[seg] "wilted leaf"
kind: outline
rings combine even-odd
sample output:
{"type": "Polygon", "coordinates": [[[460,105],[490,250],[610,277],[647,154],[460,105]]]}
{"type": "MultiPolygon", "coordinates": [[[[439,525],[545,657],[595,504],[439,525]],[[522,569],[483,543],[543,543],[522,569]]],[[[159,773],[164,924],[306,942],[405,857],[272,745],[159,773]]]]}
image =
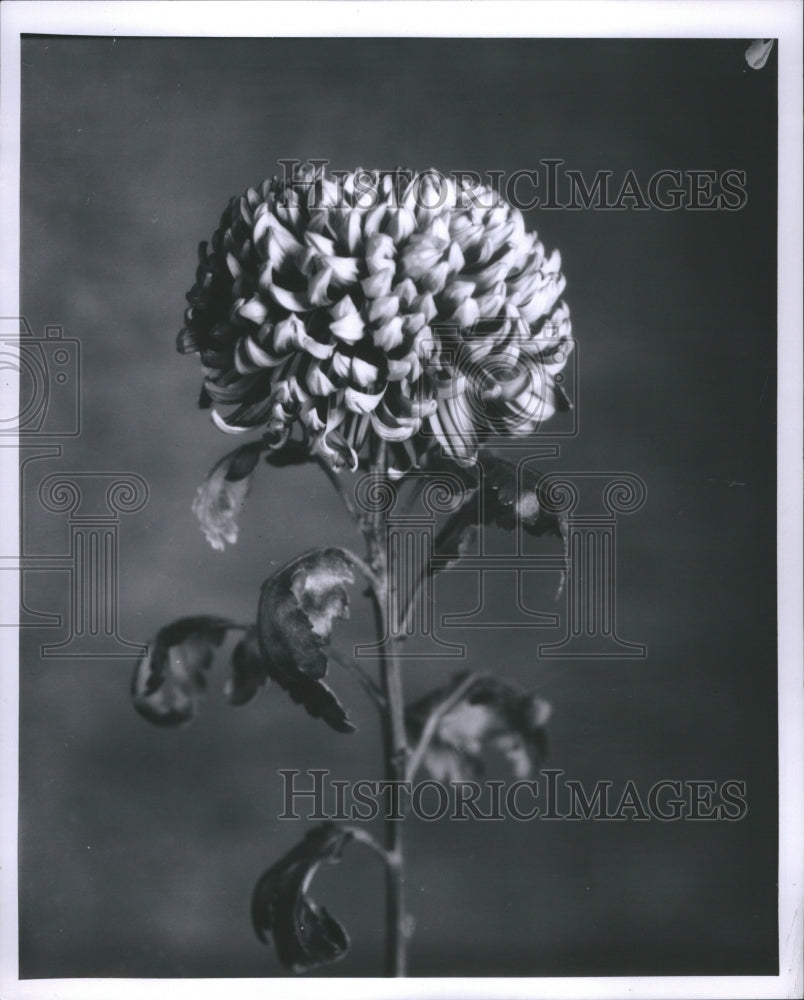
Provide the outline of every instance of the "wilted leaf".
{"type": "Polygon", "coordinates": [[[245,633],[232,652],[230,677],[224,688],[224,693],[230,703],[235,706],[243,705],[252,700],[268,679],[267,667],[259,645],[256,627],[252,626],[245,633]]]}
{"type": "Polygon", "coordinates": [[[566,533],[564,517],[544,509],[539,473],[526,468],[518,479],[518,468],[513,462],[481,449],[480,460],[483,470],[483,478],[468,489],[463,504],[446,522],[435,541],[435,555],[456,559],[472,550],[479,524],[492,525],[511,531],[520,525],[533,536],[552,535],[564,540],[566,533]]]}
{"type": "MultiPolygon", "coordinates": [[[[472,682],[456,703],[441,717],[422,762],[434,779],[441,781],[459,781],[474,778],[483,772],[482,754],[490,747],[505,754],[517,779],[529,777],[536,763],[543,759],[547,751],[546,727],[551,711],[548,703],[505,680],[492,677],[482,677],[472,682]]],[[[406,710],[406,725],[411,743],[416,746],[429,716],[466,682],[467,674],[455,676],[451,683],[431,693],[406,710]]]]}
{"type": "Polygon", "coordinates": [[[215,647],[220,645],[228,629],[234,625],[230,620],[212,616],[194,616],[180,619],[161,629],[151,644],[148,653],[139,660],[132,677],[131,692],[136,710],[148,720],[158,725],[169,726],[187,722],[195,715],[198,697],[206,689],[206,673],[212,662],[215,647]]]}
{"type": "Polygon", "coordinates": [[[354,576],[346,555],[338,547],[314,551],[296,559],[264,582],[261,593],[258,617],[259,642],[269,675],[314,717],[322,719],[339,732],[352,732],[354,728],[333,692],[322,681],[328,666],[325,650],[329,642],[334,619],[348,617],[349,603],[345,584],[354,582],[354,576]]]}
{"type": "Polygon", "coordinates": [[[306,894],[320,862],[336,863],[341,859],[343,848],[352,838],[352,833],[328,822],[308,832],[304,839],[262,875],[253,892],[251,909],[253,926],[260,941],[267,942],[268,932],[272,935],[278,958],[284,966],[294,972],[302,972],[323,963],[336,961],[345,955],[349,946],[348,935],[339,922],[306,894]]]}
{"type": "Polygon", "coordinates": [[[287,691],[292,700],[303,707],[314,718],[321,719],[337,732],[346,733],[356,732],[356,728],[351,722],[346,711],[337,696],[325,682],[304,677],[290,680],[285,685],[276,674],[271,674],[272,678],[287,691]]]}
{"type": "Polygon", "coordinates": [[[237,517],[249,491],[251,475],[257,463],[264,446],[262,442],[251,442],[225,455],[213,468],[198,490],[192,508],[208,541],[213,548],[222,551],[226,543],[233,544],[237,541],[238,533],[237,517]]]}
{"type": "Polygon", "coordinates": [[[252,475],[262,454],[266,451],[265,462],[277,467],[299,464],[310,460],[309,451],[302,441],[289,439],[286,433],[266,433],[261,440],[250,442],[225,455],[213,468],[198,490],[192,508],[210,545],[217,550],[223,550],[226,543],[233,544],[237,541],[238,533],[237,518],[250,489],[252,475]]]}

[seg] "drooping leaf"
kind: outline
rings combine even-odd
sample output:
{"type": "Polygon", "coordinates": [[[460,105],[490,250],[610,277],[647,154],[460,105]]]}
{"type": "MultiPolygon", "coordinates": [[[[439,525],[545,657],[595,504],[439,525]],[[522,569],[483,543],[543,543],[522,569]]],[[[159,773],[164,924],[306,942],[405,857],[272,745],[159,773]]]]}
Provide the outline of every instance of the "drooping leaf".
{"type": "Polygon", "coordinates": [[[464,502],[446,522],[435,540],[435,555],[446,558],[448,567],[461,556],[472,552],[479,525],[493,525],[512,532],[520,524],[527,533],[535,536],[552,535],[565,541],[566,535],[565,518],[546,509],[543,500],[540,474],[526,467],[520,475],[516,464],[481,448],[480,459],[482,474],[466,491],[464,502]]]}
{"type": "MultiPolygon", "coordinates": [[[[547,702],[503,679],[494,677],[481,677],[466,686],[466,690],[441,718],[422,762],[434,779],[441,781],[459,781],[472,779],[483,773],[483,754],[489,749],[496,749],[506,756],[517,779],[528,778],[535,766],[547,753],[547,725],[551,710],[547,702]]],[[[430,715],[465,684],[468,674],[459,674],[446,686],[429,694],[406,710],[406,725],[412,745],[416,745],[430,715]]]]}
{"type": "Polygon", "coordinates": [[[265,462],[275,467],[284,467],[303,464],[310,461],[311,457],[308,446],[303,441],[296,439],[289,439],[282,446],[268,452],[265,458],[265,462]]]}
{"type": "Polygon", "coordinates": [[[306,554],[294,560],[264,582],[261,592],[258,616],[259,643],[269,676],[314,717],[322,719],[339,732],[353,732],[354,728],[337,698],[323,681],[328,665],[326,651],[335,619],[348,617],[349,602],[345,584],[355,582],[349,561],[341,549],[329,548],[306,554]]]}
{"type": "Polygon", "coordinates": [[[131,692],[135,708],[144,717],[157,725],[166,726],[176,725],[189,721],[196,713],[198,699],[206,688],[206,674],[212,662],[215,647],[221,645],[227,630],[235,624],[226,619],[214,616],[193,616],[180,619],[166,626],[157,633],[147,652],[136,665],[132,679],[131,692]]]}
{"type": "Polygon", "coordinates": [[[256,626],[251,626],[244,634],[233,650],[231,661],[231,674],[224,687],[224,694],[231,705],[238,706],[246,704],[252,700],[268,680],[267,666],[259,646],[256,626]]]}
{"type": "Polygon", "coordinates": [[[349,946],[349,938],[344,928],[326,909],[313,901],[307,894],[311,882],[320,863],[340,861],[344,847],[353,838],[350,832],[331,823],[326,823],[309,831],[301,842],[262,874],[253,891],[251,910],[253,927],[260,940],[266,943],[270,932],[280,962],[292,972],[302,972],[324,963],[337,961],[345,955],[349,946]]]}
{"type": "Polygon", "coordinates": [[[267,432],[260,440],[250,442],[228,453],[218,461],[197,491],[192,508],[208,541],[213,548],[222,551],[226,543],[233,544],[237,541],[238,529],[237,518],[250,490],[252,475],[262,454],[266,453],[265,462],[276,467],[299,464],[310,460],[309,452],[303,442],[289,438],[286,432],[267,432]]]}
{"type": "Polygon", "coordinates": [[[311,717],[324,721],[335,731],[347,734],[357,730],[337,696],[325,682],[304,677],[290,679],[285,683],[273,672],[272,677],[280,687],[284,688],[294,702],[304,708],[311,717]]]}
{"type": "Polygon", "coordinates": [[[260,440],[243,445],[226,456],[222,461],[226,462],[225,479],[230,482],[238,482],[249,477],[255,469],[264,446],[260,440]]]}
{"type": "Polygon", "coordinates": [[[242,507],[250,488],[251,476],[264,446],[262,442],[256,441],[242,446],[224,456],[213,468],[198,490],[191,507],[209,543],[215,550],[223,551],[226,543],[233,544],[237,541],[238,531],[237,517],[242,507]]]}

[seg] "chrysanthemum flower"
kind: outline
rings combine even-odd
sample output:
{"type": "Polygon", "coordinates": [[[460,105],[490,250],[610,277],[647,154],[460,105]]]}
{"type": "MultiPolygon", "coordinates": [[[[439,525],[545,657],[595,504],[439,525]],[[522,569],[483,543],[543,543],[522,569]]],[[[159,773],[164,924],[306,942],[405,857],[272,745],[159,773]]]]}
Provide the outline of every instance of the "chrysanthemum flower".
{"type": "Polygon", "coordinates": [[[334,469],[357,468],[360,451],[371,439],[388,441],[391,473],[401,475],[438,444],[450,458],[468,466],[474,462],[479,439],[485,435],[527,435],[567,401],[555,380],[573,346],[568,308],[559,298],[565,286],[558,250],[547,256],[535,233],[526,232],[522,214],[484,185],[455,182],[432,171],[422,173],[357,171],[333,181],[310,169],[298,171],[290,183],[274,178],[230,201],[209,249],[204,243],[178,346],[182,352],[200,352],[205,376],[201,398],[220,430],[236,433],[262,427],[277,447],[299,426],[311,454],[324,458],[334,469]]]}

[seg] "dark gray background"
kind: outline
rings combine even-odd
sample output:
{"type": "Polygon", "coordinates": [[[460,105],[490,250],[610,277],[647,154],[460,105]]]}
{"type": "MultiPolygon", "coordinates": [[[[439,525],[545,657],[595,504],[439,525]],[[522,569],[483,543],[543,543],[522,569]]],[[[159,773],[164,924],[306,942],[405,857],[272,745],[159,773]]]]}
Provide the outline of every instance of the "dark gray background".
{"type": "MultiPolygon", "coordinates": [[[[263,576],[304,547],[353,537],[317,469],[264,470],[242,519],[241,544],[222,555],[209,549],[188,510],[196,487],[212,463],[232,445],[195,409],[200,367],[173,350],[199,239],[209,238],[228,197],[277,170],[278,157],[327,157],[333,165],[515,171],[553,156],[582,171],[634,169],[643,181],[659,168],[743,169],[748,173],[748,203],[741,212],[529,212],[527,222],[564,256],[581,375],[580,435],[562,449],[562,468],[633,471],[649,485],[648,505],[621,524],[619,554],[620,632],[650,647],[645,662],[536,661],[534,648],[548,633],[476,631],[462,635],[472,667],[494,667],[540,690],[554,705],[551,765],[584,780],[737,779],[748,781],[749,814],[741,823],[409,824],[411,908],[418,922],[410,961],[415,975],[704,974],[776,972],[775,352],[776,62],[755,73],[744,62],[745,41],[28,39],[23,42],[22,302],[34,330],[55,322],[84,346],[83,432],[47,470],[130,470],[146,477],[152,494],[146,510],[122,523],[121,631],[142,642],[167,620],[200,610],[249,617],[263,576]]],[[[282,970],[249,929],[248,898],[257,875],[301,835],[304,824],[279,824],[279,767],[330,767],[337,777],[375,777],[377,731],[364,695],[346,677],[333,680],[362,728],[352,738],[335,735],[272,690],[246,709],[229,709],[214,689],[199,719],[183,732],[159,732],[135,715],[128,698],[129,662],[41,660],[37,648],[54,634],[23,635],[21,679],[20,953],[22,976],[273,976],[282,970]]],[[[374,861],[355,853],[318,877],[316,895],[348,926],[355,944],[349,957],[323,974],[370,975],[381,972],[381,878],[374,861]]],[[[30,585],[32,605],[65,611],[65,576],[30,585]]],[[[448,677],[451,666],[414,664],[406,683],[415,694],[448,677]]],[[[358,600],[342,641],[363,639],[370,621],[358,600]]],[[[466,581],[440,594],[442,611],[473,598],[466,581]]],[[[533,604],[552,611],[553,580],[534,585],[533,604]]],[[[64,525],[40,529],[44,551],[64,525]]],[[[30,495],[25,510],[32,526],[42,514],[30,495]]]]}

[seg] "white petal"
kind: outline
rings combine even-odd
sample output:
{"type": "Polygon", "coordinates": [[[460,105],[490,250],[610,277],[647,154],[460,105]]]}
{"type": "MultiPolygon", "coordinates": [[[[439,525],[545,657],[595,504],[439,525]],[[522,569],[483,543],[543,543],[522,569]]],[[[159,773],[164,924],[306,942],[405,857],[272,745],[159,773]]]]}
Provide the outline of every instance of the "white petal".
{"type": "Polygon", "coordinates": [[[376,381],[378,374],[378,367],[362,359],[354,357],[351,364],[352,375],[356,382],[363,387],[367,387],[376,381]]]}
{"type": "Polygon", "coordinates": [[[390,267],[371,275],[361,281],[361,285],[365,294],[369,298],[376,298],[386,296],[390,293],[394,272],[393,266],[390,267]]]}
{"type": "Polygon", "coordinates": [[[378,405],[384,394],[384,389],[376,394],[363,393],[356,390],[351,387],[346,387],[344,394],[344,401],[349,410],[355,413],[364,414],[371,413],[378,405]]]}
{"type": "Polygon", "coordinates": [[[240,316],[254,323],[259,326],[264,322],[267,316],[268,312],[267,308],[258,296],[254,296],[242,305],[238,311],[240,316]]]}
{"type": "Polygon", "coordinates": [[[230,426],[220,414],[215,409],[211,409],[210,416],[212,421],[218,429],[225,433],[235,435],[245,433],[254,429],[249,427],[230,426]]]}
{"type": "Polygon", "coordinates": [[[309,247],[313,248],[323,255],[334,255],[335,251],[335,246],[334,241],[318,233],[307,230],[304,235],[305,241],[309,247]]]}
{"type": "Polygon", "coordinates": [[[335,391],[335,386],[323,371],[317,362],[313,362],[307,372],[305,379],[309,391],[315,395],[320,396],[327,396],[335,391]]]}
{"type": "Polygon", "coordinates": [[[385,321],[396,315],[399,311],[400,301],[396,294],[377,298],[369,302],[367,312],[369,321],[375,323],[385,321]]]}
{"type": "Polygon", "coordinates": [[[376,346],[386,351],[392,350],[403,342],[402,323],[402,316],[395,316],[373,331],[373,341],[376,346]]]}
{"type": "Polygon", "coordinates": [[[355,343],[363,337],[364,325],[359,313],[354,312],[344,316],[343,318],[336,320],[330,321],[330,329],[333,335],[342,340],[348,343],[355,343]]]}
{"type": "Polygon", "coordinates": [[[326,305],[330,301],[327,297],[327,290],[332,277],[332,272],[329,267],[325,267],[316,275],[308,279],[308,293],[311,303],[316,306],[326,305]]]}

